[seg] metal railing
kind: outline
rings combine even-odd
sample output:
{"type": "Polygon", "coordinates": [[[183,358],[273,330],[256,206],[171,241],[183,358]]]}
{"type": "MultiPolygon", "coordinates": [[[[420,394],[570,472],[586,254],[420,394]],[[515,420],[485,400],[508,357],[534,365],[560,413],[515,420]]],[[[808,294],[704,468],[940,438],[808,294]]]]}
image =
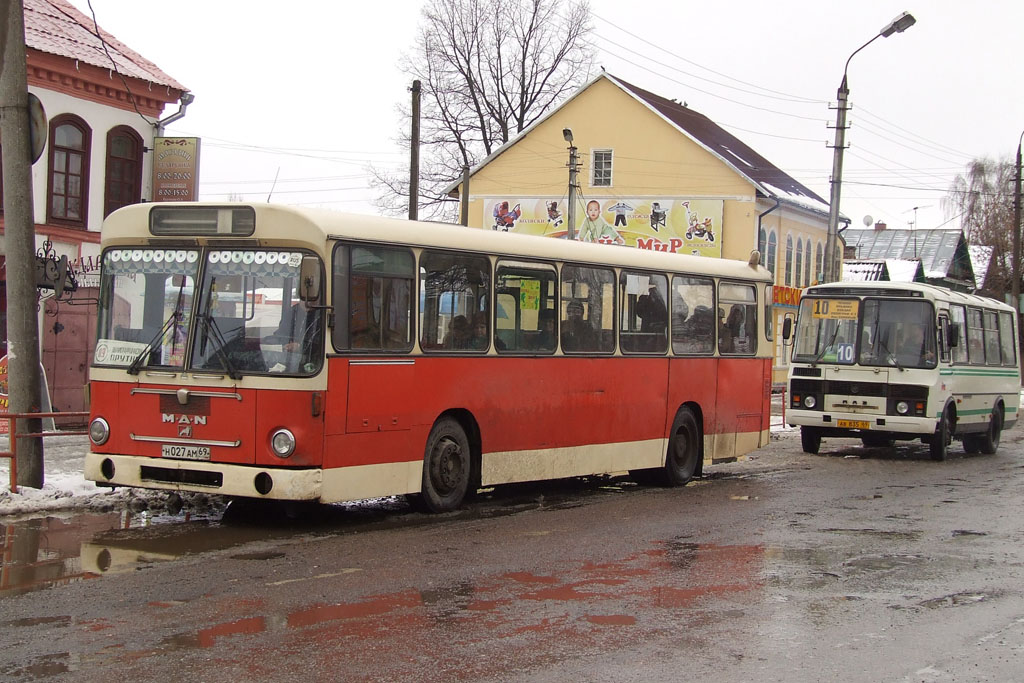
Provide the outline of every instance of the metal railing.
{"type": "Polygon", "coordinates": [[[8,421],[9,428],[8,432],[10,447],[9,451],[0,452],[0,458],[10,458],[10,477],[9,488],[12,493],[18,493],[17,480],[17,448],[18,440],[24,438],[39,438],[51,436],[65,436],[84,435],[88,434],[88,430],[51,431],[17,433],[17,419],[26,419],[55,418],[89,417],[89,412],[85,411],[75,412],[19,413],[6,413],[0,414],[0,420],[4,419],[8,421]]]}

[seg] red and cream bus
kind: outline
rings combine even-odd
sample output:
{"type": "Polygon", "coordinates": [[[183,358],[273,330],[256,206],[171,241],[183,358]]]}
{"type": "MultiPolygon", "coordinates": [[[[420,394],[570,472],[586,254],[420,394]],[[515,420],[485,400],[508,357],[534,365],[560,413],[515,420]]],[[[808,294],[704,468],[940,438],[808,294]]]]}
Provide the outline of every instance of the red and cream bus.
{"type": "Polygon", "coordinates": [[[98,334],[91,371],[91,448],[85,463],[86,478],[104,485],[209,492],[233,496],[330,502],[412,493],[430,511],[450,511],[479,486],[629,471],[640,479],[682,486],[709,464],[732,460],[768,442],[771,380],[771,274],[755,263],[688,256],[434,224],[258,204],[223,205],[176,203],[131,205],[110,215],[104,223],[98,334]]]}

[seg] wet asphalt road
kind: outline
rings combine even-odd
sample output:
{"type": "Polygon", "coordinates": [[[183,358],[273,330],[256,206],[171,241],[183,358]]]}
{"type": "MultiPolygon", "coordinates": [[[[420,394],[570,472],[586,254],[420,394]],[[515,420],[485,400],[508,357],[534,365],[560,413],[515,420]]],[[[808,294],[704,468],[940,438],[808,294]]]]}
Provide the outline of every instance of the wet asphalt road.
{"type": "Polygon", "coordinates": [[[119,529],[126,516],[114,514],[35,522],[17,532],[37,545],[13,547],[27,559],[0,596],[0,678],[7,680],[94,680],[497,681],[1024,681],[1024,495],[1024,427],[1007,432],[996,456],[965,456],[957,443],[948,462],[931,462],[925,444],[866,450],[853,441],[825,440],[821,457],[800,453],[798,433],[786,433],[745,462],[714,467],[704,479],[682,489],[643,488],[619,479],[523,486],[487,494],[457,513],[435,517],[412,512],[401,500],[309,510],[260,509],[171,517],[146,528],[119,529]],[[60,545],[80,555],[47,570],[45,549],[60,545]]]}

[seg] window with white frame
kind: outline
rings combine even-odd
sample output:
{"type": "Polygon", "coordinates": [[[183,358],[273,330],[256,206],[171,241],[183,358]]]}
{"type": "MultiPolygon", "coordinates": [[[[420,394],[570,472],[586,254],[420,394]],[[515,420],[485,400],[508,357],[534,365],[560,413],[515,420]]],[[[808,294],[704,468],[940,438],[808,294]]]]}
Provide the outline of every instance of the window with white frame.
{"type": "Polygon", "coordinates": [[[613,155],[612,150],[608,149],[592,150],[592,171],[591,186],[595,186],[608,187],[612,186],[612,161],[613,155]]]}

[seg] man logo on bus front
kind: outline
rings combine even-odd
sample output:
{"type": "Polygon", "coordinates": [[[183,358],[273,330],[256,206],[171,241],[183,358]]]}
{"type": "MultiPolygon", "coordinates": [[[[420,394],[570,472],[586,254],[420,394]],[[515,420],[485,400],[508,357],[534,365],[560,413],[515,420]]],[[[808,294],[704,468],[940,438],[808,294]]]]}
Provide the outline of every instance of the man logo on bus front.
{"type": "Polygon", "coordinates": [[[179,424],[178,433],[179,437],[191,438],[193,434],[192,431],[192,424],[179,424]]]}

